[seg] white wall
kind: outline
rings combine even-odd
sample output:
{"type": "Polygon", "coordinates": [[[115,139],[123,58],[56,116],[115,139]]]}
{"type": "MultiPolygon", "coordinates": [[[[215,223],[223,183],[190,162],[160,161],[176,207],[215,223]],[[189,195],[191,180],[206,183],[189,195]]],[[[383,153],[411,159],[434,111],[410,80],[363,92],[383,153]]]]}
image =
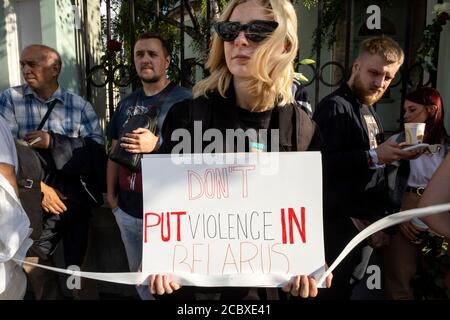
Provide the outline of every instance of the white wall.
{"type": "Polygon", "coordinates": [[[439,52],[438,72],[437,81],[437,87],[442,97],[444,103],[445,111],[445,124],[448,132],[450,132],[450,23],[448,22],[441,34],[439,52]]]}
{"type": "Polygon", "coordinates": [[[5,0],[3,4],[4,16],[4,27],[5,35],[3,43],[5,48],[7,68],[7,76],[6,74],[7,81],[3,80],[3,86],[7,87],[21,84],[21,76],[19,58],[19,42],[18,38],[17,17],[14,4],[15,5],[14,1],[5,0]]]}
{"type": "Polygon", "coordinates": [[[447,129],[447,132],[450,132],[450,22],[447,23],[440,36],[439,55],[438,62],[437,85],[437,89],[440,93],[442,97],[444,103],[445,113],[445,125],[447,129]]]}
{"type": "Polygon", "coordinates": [[[41,27],[40,6],[39,1],[31,0],[16,0],[14,5],[16,13],[17,19],[17,24],[19,43],[19,53],[27,46],[31,44],[42,43],[41,27]]]}

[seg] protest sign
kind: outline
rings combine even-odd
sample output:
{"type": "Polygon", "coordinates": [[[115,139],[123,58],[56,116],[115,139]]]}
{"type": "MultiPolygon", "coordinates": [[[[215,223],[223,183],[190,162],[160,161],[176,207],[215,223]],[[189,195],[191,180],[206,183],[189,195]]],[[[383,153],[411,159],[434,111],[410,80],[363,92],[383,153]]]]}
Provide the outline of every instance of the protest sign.
{"type": "Polygon", "coordinates": [[[288,276],[313,273],[324,266],[323,232],[322,227],[322,190],[321,157],[319,152],[290,152],[292,153],[222,154],[214,155],[214,163],[204,154],[173,156],[183,158],[175,160],[169,155],[148,155],[142,161],[144,205],[143,228],[143,272],[179,275],[192,279],[188,284],[214,286],[282,286],[279,275],[288,276]]]}

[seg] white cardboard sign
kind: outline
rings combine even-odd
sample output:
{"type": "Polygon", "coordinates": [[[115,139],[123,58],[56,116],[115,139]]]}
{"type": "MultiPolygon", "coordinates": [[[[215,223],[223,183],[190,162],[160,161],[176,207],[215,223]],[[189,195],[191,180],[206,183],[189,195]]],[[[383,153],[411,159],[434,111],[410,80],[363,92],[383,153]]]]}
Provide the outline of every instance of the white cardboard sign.
{"type": "Polygon", "coordinates": [[[325,263],[324,255],[322,217],[322,181],[321,156],[319,152],[277,153],[193,154],[176,156],[164,155],[146,155],[142,161],[144,205],[143,228],[143,272],[170,274],[184,285],[211,286],[280,286],[294,275],[321,272],[325,263]]]}

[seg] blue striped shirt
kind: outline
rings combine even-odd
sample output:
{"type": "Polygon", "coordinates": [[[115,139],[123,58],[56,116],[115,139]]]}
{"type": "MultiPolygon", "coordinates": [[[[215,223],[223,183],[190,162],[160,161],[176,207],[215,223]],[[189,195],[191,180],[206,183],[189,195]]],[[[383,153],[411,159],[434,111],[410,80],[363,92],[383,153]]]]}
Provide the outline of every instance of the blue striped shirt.
{"type": "Polygon", "coordinates": [[[23,139],[28,132],[35,131],[46,113],[50,105],[56,98],[57,102],[42,130],[49,131],[70,137],[77,138],[79,137],[90,138],[99,143],[104,144],[104,140],[97,116],[91,104],[78,95],[71,93],[60,86],[58,88],[48,100],[44,101],[26,84],[9,88],[3,91],[0,95],[0,114],[8,123],[15,138],[23,139]]]}

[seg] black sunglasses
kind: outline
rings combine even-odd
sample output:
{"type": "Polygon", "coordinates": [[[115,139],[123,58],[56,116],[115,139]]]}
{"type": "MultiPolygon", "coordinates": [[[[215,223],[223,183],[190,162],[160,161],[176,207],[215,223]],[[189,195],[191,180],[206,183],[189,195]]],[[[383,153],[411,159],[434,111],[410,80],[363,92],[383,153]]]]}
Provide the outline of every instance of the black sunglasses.
{"type": "Polygon", "coordinates": [[[225,21],[221,22],[217,22],[214,26],[217,33],[222,40],[227,42],[234,41],[238,36],[241,31],[244,31],[245,37],[249,40],[256,42],[260,42],[267,38],[273,31],[277,28],[278,24],[276,21],[264,20],[256,20],[246,24],[242,24],[238,22],[225,21]]]}

